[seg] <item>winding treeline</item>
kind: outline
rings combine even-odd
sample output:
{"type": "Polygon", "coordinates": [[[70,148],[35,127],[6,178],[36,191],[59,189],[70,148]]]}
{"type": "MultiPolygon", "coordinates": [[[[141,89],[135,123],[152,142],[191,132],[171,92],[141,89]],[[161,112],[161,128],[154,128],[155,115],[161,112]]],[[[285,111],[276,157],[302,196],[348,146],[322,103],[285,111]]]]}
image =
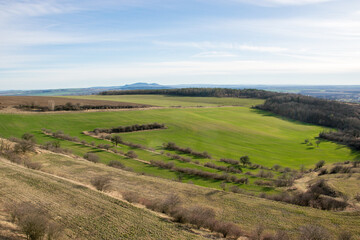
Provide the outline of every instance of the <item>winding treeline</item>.
{"type": "Polygon", "coordinates": [[[261,110],[269,111],[279,115],[304,122],[338,129],[338,132],[326,132],[320,133],[319,137],[329,140],[338,142],[345,144],[360,151],[360,105],[344,103],[335,101],[331,101],[312,97],[294,94],[288,94],[286,95],[276,96],[266,100],[264,104],[254,107],[261,110]]]}
{"type": "Polygon", "coordinates": [[[265,99],[284,94],[262,90],[252,89],[239,89],[217,88],[181,88],[179,89],[166,89],[132,90],[116,90],[100,92],[99,95],[157,95],[155,94],[162,95],[178,96],[201,97],[225,97],[248,98],[256,98],[265,99]]]}

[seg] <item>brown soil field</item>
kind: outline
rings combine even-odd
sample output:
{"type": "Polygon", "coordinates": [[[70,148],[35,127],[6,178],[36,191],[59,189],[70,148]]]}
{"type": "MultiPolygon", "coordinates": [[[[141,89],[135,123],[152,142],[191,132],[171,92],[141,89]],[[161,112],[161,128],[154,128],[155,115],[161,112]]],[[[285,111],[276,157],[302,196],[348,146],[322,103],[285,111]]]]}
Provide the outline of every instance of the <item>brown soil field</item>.
{"type": "Polygon", "coordinates": [[[43,107],[47,107],[49,105],[49,101],[53,101],[57,105],[64,105],[67,103],[78,104],[83,105],[100,106],[104,105],[113,106],[121,106],[144,107],[150,107],[151,105],[133,103],[123,102],[112,101],[100,100],[95,100],[77,99],[57,97],[30,96],[0,96],[0,108],[13,107],[19,105],[30,105],[32,104],[43,107]]]}

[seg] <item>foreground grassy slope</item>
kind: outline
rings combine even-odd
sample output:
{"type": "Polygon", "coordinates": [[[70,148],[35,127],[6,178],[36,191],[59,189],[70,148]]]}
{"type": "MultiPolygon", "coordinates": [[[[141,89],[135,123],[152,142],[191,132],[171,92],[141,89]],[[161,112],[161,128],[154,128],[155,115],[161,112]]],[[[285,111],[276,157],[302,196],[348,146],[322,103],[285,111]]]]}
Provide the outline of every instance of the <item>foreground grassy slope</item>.
{"type": "Polygon", "coordinates": [[[237,98],[227,98],[205,97],[178,97],[174,96],[154,95],[114,95],[110,96],[100,95],[90,95],[88,96],[71,96],[71,98],[85,99],[96,100],[103,100],[125,102],[143,104],[147,104],[156,106],[167,107],[175,106],[190,107],[202,106],[206,107],[221,106],[250,106],[261,104],[265,101],[261,99],[237,98]]]}
{"type": "Polygon", "coordinates": [[[0,203],[25,201],[29,201],[34,203],[50,212],[53,218],[58,221],[66,227],[65,233],[62,239],[201,239],[200,237],[181,230],[173,224],[163,220],[146,210],[137,208],[133,206],[78,184],[73,183],[40,172],[27,169],[10,163],[0,158],[0,176],[1,180],[0,197],[0,203]]]}
{"type": "Polygon", "coordinates": [[[218,219],[226,220],[236,222],[248,233],[253,231],[259,223],[263,224],[269,231],[280,229],[284,230],[295,236],[298,228],[309,223],[322,225],[332,233],[334,237],[344,229],[358,235],[356,239],[360,239],[360,222],[359,213],[324,211],[307,207],[301,207],[268,200],[250,196],[201,187],[195,185],[176,182],[144,175],[141,175],[116,169],[100,164],[96,164],[83,160],[47,153],[35,155],[33,161],[39,162],[43,164],[42,171],[46,171],[50,173],[81,182],[86,185],[90,184],[90,179],[94,176],[101,174],[111,176],[112,180],[112,194],[117,195],[125,191],[130,191],[138,193],[143,197],[150,199],[162,198],[172,193],[176,193],[180,195],[184,205],[188,206],[195,205],[203,205],[216,209],[218,219]]]}
{"type": "Polygon", "coordinates": [[[237,159],[243,155],[249,155],[252,162],[270,167],[277,164],[287,167],[299,168],[301,164],[310,167],[320,160],[324,160],[329,163],[350,160],[356,157],[357,153],[351,152],[348,148],[329,142],[322,142],[317,148],[314,139],[323,128],[316,126],[285,120],[277,117],[253,110],[247,107],[225,107],[227,108],[161,109],[142,111],[103,112],[87,113],[41,114],[14,115],[6,114],[0,115],[0,133],[5,137],[15,136],[20,137],[25,131],[35,134],[40,143],[50,140],[40,132],[40,128],[48,128],[54,130],[61,130],[68,134],[92,142],[94,138],[82,135],[82,131],[89,130],[99,127],[107,128],[113,126],[139,124],[154,122],[165,123],[168,129],[162,130],[127,133],[121,134],[125,140],[146,145],[154,148],[159,149],[164,142],[172,141],[183,147],[190,147],[198,151],[207,151],[217,159],[225,157],[237,159]],[[313,142],[314,146],[303,145],[304,139],[309,139],[313,142]]]}

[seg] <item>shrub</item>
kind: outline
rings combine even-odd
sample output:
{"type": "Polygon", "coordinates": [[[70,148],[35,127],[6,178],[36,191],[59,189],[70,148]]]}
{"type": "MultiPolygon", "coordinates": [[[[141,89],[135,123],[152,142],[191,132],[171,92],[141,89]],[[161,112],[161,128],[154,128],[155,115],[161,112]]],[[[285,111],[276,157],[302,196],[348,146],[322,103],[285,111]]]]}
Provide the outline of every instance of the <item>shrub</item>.
{"type": "Polygon", "coordinates": [[[85,159],[92,162],[96,163],[100,161],[100,158],[94,153],[89,152],[84,155],[84,159],[85,159]]]}
{"type": "Polygon", "coordinates": [[[14,148],[14,151],[20,153],[25,153],[30,151],[34,151],[35,144],[34,143],[34,142],[26,140],[20,139],[22,140],[18,140],[14,148]]]}
{"type": "Polygon", "coordinates": [[[267,172],[262,170],[261,171],[260,170],[256,176],[258,177],[265,178],[272,178],[274,175],[272,172],[268,171],[267,172]]]}
{"type": "Polygon", "coordinates": [[[26,158],[23,162],[25,167],[26,166],[28,168],[36,170],[40,170],[42,168],[42,164],[37,162],[32,162],[31,160],[27,159],[26,158]]]}
{"type": "Polygon", "coordinates": [[[237,186],[231,186],[230,189],[231,192],[236,193],[243,193],[243,190],[241,189],[237,186]]]}
{"type": "Polygon", "coordinates": [[[222,162],[223,162],[233,165],[239,165],[239,161],[232,159],[227,159],[223,158],[219,160],[222,162]]]}
{"type": "Polygon", "coordinates": [[[62,228],[61,226],[55,223],[50,222],[48,215],[45,211],[33,204],[29,202],[22,202],[20,203],[11,203],[6,206],[6,210],[9,212],[13,222],[16,222],[19,226],[21,231],[26,235],[27,239],[32,240],[38,240],[42,239],[47,234],[47,239],[53,239],[60,236],[60,232],[62,228]]]}
{"type": "Polygon", "coordinates": [[[26,215],[20,219],[19,223],[18,223],[22,232],[27,236],[27,239],[33,240],[37,240],[42,239],[46,232],[47,228],[48,220],[46,217],[39,214],[28,214],[26,215]]]}
{"type": "Polygon", "coordinates": [[[22,139],[28,141],[34,142],[35,144],[36,140],[35,137],[33,134],[27,133],[25,133],[22,135],[22,139]]]}
{"type": "Polygon", "coordinates": [[[128,151],[125,155],[130,158],[137,158],[138,156],[134,151],[130,150],[131,151],[128,151]]]}
{"type": "Polygon", "coordinates": [[[125,165],[120,162],[116,160],[113,160],[109,162],[108,165],[109,166],[116,168],[123,169],[125,168],[125,165]]]}
{"type": "Polygon", "coordinates": [[[250,159],[247,155],[240,157],[240,162],[245,166],[246,165],[250,165],[251,164],[250,159]]]}
{"type": "Polygon", "coordinates": [[[111,182],[111,178],[108,176],[96,176],[91,179],[91,183],[97,190],[101,191],[105,191],[109,189],[110,187],[111,182]]]}
{"type": "Polygon", "coordinates": [[[330,237],[327,231],[322,227],[317,225],[311,224],[310,224],[300,228],[300,239],[305,240],[326,240],[330,237]]]}
{"type": "Polygon", "coordinates": [[[280,165],[276,164],[272,167],[275,171],[277,171],[282,167],[280,165]]]}
{"type": "Polygon", "coordinates": [[[315,169],[316,170],[317,170],[321,168],[325,165],[325,161],[324,160],[320,160],[317,164],[316,162],[315,169]]]}
{"type": "Polygon", "coordinates": [[[344,231],[339,234],[337,239],[340,240],[351,240],[353,237],[351,233],[347,231],[344,231]]]}
{"type": "Polygon", "coordinates": [[[138,193],[130,191],[124,191],[126,192],[122,192],[122,197],[127,201],[131,203],[138,203],[140,199],[140,197],[138,193]]]}

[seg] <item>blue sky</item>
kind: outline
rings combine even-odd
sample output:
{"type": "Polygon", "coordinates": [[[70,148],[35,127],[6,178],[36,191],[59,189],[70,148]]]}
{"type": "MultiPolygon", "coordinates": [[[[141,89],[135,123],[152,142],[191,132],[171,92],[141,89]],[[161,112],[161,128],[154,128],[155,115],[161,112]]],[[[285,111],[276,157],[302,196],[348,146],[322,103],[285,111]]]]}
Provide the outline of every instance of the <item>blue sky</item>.
{"type": "Polygon", "coordinates": [[[122,85],[137,82],[154,82],[162,84],[312,84],[360,84],[360,0],[156,0],[79,0],[75,1],[63,0],[0,0],[0,89],[32,89],[122,85]]]}

